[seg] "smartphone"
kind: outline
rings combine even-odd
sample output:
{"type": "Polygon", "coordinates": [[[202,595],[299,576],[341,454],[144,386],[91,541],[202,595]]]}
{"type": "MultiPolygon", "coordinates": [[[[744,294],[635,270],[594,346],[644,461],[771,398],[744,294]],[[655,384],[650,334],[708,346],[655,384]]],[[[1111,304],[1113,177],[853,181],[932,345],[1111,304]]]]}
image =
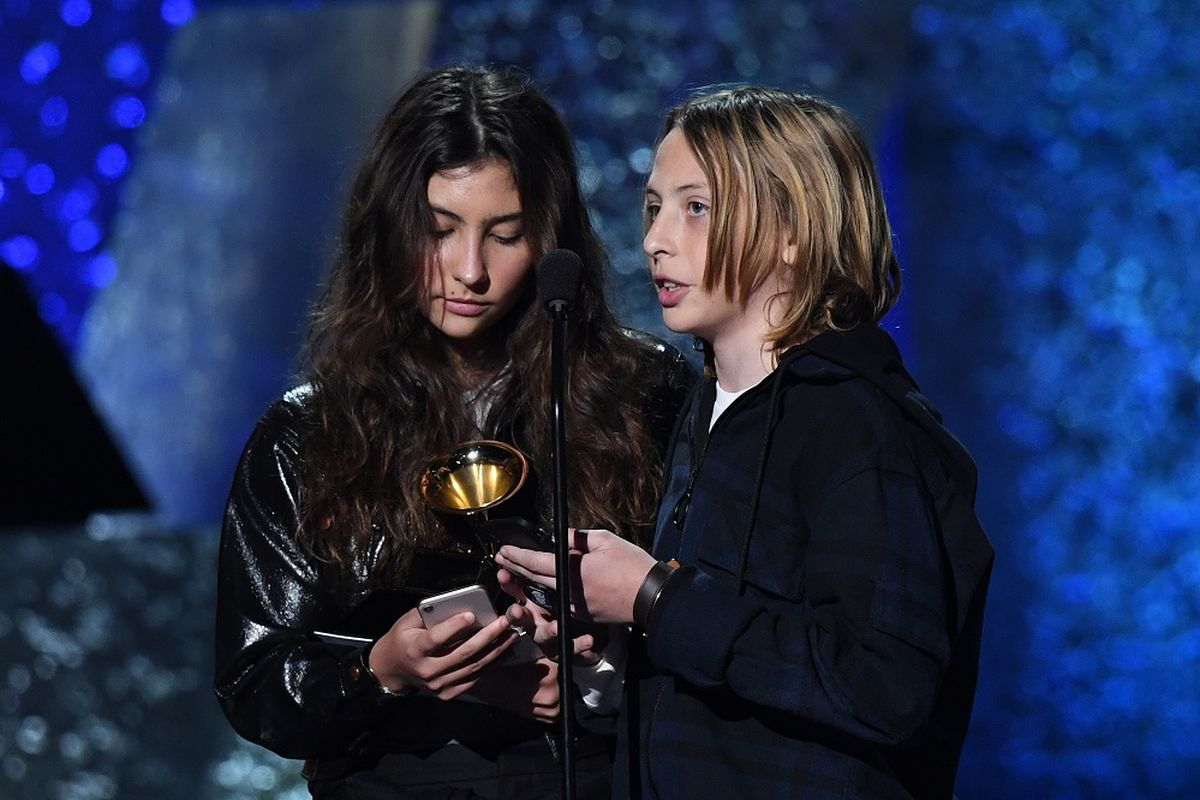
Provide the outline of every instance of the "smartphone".
{"type": "Polygon", "coordinates": [[[552,552],[554,544],[553,539],[548,533],[532,524],[528,519],[521,517],[506,517],[482,521],[479,526],[480,533],[492,539],[498,546],[508,544],[528,549],[552,552]]]}
{"type": "MultiPolygon", "coordinates": [[[[484,587],[475,584],[423,599],[418,605],[418,612],[426,628],[447,620],[458,614],[469,611],[476,617],[472,631],[478,630],[496,620],[498,616],[484,587]]],[[[541,652],[530,635],[523,635],[497,663],[509,665],[533,661],[541,656],[541,652]]]]}
{"type": "MultiPolygon", "coordinates": [[[[498,546],[509,545],[546,552],[554,552],[554,541],[550,535],[521,516],[485,520],[480,527],[480,531],[487,536],[498,546]]],[[[513,575],[517,582],[521,585],[529,599],[553,616],[557,614],[557,596],[555,591],[549,587],[518,576],[513,575]]]]}
{"type": "Polygon", "coordinates": [[[497,614],[484,587],[476,584],[452,590],[420,601],[418,610],[425,627],[429,628],[447,620],[458,614],[469,611],[474,614],[476,619],[475,628],[479,629],[497,619],[497,614]]]}

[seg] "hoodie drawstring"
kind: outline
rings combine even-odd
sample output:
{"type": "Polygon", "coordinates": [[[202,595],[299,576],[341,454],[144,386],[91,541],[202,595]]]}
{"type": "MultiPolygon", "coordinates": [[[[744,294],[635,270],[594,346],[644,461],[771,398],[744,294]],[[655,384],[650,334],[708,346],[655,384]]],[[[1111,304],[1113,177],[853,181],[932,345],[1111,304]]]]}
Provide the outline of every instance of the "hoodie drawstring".
{"type": "Polygon", "coordinates": [[[781,360],[772,378],[772,384],[765,428],[760,450],[747,524],[743,534],[741,551],[737,571],[737,592],[740,597],[745,594],[745,574],[747,568],[752,536],[757,516],[763,479],[765,475],[767,460],[775,422],[776,411],[781,390],[783,373],[787,370],[781,360]]]}

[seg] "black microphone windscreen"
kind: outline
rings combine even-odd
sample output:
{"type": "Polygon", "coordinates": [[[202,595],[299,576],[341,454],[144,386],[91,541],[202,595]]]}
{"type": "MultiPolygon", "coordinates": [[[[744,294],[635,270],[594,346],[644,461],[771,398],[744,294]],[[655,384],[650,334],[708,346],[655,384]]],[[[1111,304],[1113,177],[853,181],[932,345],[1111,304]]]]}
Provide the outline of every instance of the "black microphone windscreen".
{"type": "Polygon", "coordinates": [[[580,257],[572,251],[564,249],[555,249],[546,254],[536,266],[536,276],[539,299],[544,306],[549,306],[553,303],[560,302],[570,306],[574,301],[579,289],[583,266],[580,257]]]}

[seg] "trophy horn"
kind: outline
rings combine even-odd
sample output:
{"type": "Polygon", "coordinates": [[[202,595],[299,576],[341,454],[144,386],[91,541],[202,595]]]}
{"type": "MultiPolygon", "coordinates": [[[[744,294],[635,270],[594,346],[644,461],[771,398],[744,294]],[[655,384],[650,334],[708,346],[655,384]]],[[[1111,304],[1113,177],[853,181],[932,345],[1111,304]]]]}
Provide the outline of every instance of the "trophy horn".
{"type": "Polygon", "coordinates": [[[431,460],[421,482],[422,497],[436,510],[459,515],[471,515],[485,511],[506,501],[518,492],[524,484],[529,469],[526,456],[514,446],[496,440],[475,440],[466,442],[431,460]]]}
{"type": "MultiPolygon", "coordinates": [[[[503,503],[515,495],[523,486],[529,471],[527,458],[517,447],[495,440],[474,440],[466,442],[431,460],[421,480],[421,492],[424,499],[434,510],[467,517],[473,534],[485,552],[491,554],[500,544],[511,543],[520,546],[547,550],[554,542],[525,517],[513,516],[488,520],[488,510],[503,503]]],[[[518,579],[532,602],[553,613],[557,602],[554,590],[535,582],[518,579]]]]}

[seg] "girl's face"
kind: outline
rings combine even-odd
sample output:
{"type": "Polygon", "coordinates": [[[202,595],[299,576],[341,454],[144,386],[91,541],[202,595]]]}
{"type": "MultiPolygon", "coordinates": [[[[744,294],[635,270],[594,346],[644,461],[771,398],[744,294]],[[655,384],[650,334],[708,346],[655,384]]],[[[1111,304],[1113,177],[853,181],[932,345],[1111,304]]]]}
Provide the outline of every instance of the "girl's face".
{"type": "Polygon", "coordinates": [[[489,330],[507,315],[524,293],[534,256],[525,232],[520,198],[507,163],[489,160],[437,173],[428,181],[427,198],[435,220],[433,257],[426,268],[425,317],[442,333],[459,354],[468,360],[486,347],[489,330]]]}
{"type": "Polygon", "coordinates": [[[650,223],[643,244],[648,258],[666,326],[673,331],[698,336],[710,342],[724,330],[738,323],[744,312],[737,303],[726,298],[722,289],[710,294],[702,286],[706,263],[712,196],[706,176],[691,147],[680,130],[675,128],[659,144],[646,189],[646,210],[650,223]]]}

